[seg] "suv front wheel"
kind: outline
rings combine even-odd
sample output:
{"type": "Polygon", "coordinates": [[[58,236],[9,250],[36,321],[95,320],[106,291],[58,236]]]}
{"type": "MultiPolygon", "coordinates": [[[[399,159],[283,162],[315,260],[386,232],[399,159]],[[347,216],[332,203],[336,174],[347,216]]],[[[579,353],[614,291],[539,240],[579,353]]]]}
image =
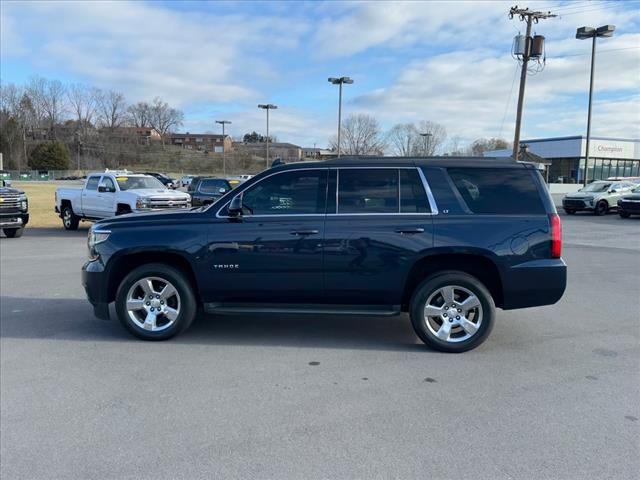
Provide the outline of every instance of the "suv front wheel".
{"type": "Polygon", "coordinates": [[[187,329],[195,318],[197,307],[193,289],[186,277],[181,271],[164,264],[149,264],[138,267],[126,276],[119,286],[116,296],[116,310],[119,320],[133,335],[145,340],[166,340],[178,334],[187,329]]]}
{"type": "Polygon", "coordinates": [[[459,353],[473,349],[486,340],[493,327],[495,315],[495,306],[492,296],[484,285],[476,278],[463,272],[449,271],[439,273],[425,280],[415,291],[411,302],[410,311],[411,322],[416,333],[423,342],[434,349],[446,352],[459,353]]]}

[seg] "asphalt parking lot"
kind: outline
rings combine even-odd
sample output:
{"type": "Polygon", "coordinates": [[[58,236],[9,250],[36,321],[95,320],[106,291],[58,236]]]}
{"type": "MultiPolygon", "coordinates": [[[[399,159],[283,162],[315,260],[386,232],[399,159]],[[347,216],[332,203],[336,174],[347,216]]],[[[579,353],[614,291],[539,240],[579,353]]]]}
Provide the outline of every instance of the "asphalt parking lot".
{"type": "Polygon", "coordinates": [[[429,351],[417,341],[406,316],[390,318],[338,317],[200,317],[187,333],[167,343],[146,343],[131,338],[118,323],[95,319],[78,280],[86,252],[86,230],[71,233],[58,229],[28,230],[22,239],[0,239],[0,420],[0,477],[9,479],[322,478],[545,479],[636,478],[640,463],[640,218],[564,216],[564,257],[570,267],[566,296],[555,306],[498,313],[498,322],[489,340],[477,349],[459,356],[429,351]]]}

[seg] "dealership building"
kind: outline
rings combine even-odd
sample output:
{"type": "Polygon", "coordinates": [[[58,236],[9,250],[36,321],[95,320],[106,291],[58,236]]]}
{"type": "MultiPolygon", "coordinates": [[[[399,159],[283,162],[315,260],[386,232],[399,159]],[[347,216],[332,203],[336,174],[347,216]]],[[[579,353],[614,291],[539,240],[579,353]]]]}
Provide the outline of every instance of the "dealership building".
{"type": "MultiPolygon", "coordinates": [[[[553,138],[522,140],[520,144],[527,145],[529,151],[549,161],[548,170],[548,178],[550,183],[581,183],[583,178],[586,148],[586,136],[570,136],[553,138]]],[[[588,181],[615,177],[640,177],[640,140],[599,137],[592,136],[590,140],[590,153],[588,167],[588,181]]],[[[483,156],[492,157],[511,156],[511,149],[486,151],[483,156]]]]}

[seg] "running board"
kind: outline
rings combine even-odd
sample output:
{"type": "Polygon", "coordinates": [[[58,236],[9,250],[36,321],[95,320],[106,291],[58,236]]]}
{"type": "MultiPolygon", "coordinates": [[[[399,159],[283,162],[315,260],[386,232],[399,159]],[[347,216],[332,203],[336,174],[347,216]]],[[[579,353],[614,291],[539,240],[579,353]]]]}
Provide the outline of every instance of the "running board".
{"type": "Polygon", "coordinates": [[[268,314],[315,314],[348,315],[379,316],[392,316],[401,314],[401,309],[399,305],[351,305],[329,304],[277,304],[265,303],[261,304],[257,303],[205,303],[204,308],[205,312],[213,314],[219,313],[228,314],[245,314],[249,313],[268,314]]]}

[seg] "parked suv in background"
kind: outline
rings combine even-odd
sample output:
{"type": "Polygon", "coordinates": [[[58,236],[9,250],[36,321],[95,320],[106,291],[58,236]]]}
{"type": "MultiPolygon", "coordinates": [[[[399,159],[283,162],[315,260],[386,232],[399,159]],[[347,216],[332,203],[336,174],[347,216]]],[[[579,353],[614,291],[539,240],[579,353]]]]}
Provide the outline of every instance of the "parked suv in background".
{"type": "Polygon", "coordinates": [[[617,201],[618,212],[621,218],[628,218],[632,215],[640,215],[640,186],[638,186],[627,195],[623,196],[623,197],[617,201]]]}
{"type": "Polygon", "coordinates": [[[21,237],[25,228],[29,221],[28,204],[28,200],[24,191],[10,187],[10,183],[4,179],[0,179],[0,227],[8,238],[21,237]]]}
{"type": "Polygon", "coordinates": [[[233,188],[226,179],[211,177],[203,177],[197,182],[196,189],[191,191],[192,206],[196,207],[201,206],[208,205],[216,201],[233,188]]]}
{"type": "Polygon", "coordinates": [[[118,319],[131,333],[145,340],[165,340],[185,330],[192,322],[199,306],[209,313],[310,313],[375,315],[394,315],[408,311],[417,336],[433,348],[450,352],[464,352],[484,342],[494,325],[496,308],[513,309],[552,304],[562,298],[566,282],[566,267],[561,257],[561,223],[542,177],[533,165],[502,159],[475,159],[345,158],[323,162],[293,163],[267,170],[231,191],[207,209],[120,217],[98,222],[89,230],[89,260],[83,267],[83,285],[98,317],[109,318],[109,304],[114,301],[118,319]]]}
{"type": "Polygon", "coordinates": [[[637,185],[628,181],[604,181],[595,181],[582,188],[578,192],[566,194],[562,201],[564,211],[568,214],[573,214],[579,211],[592,211],[597,215],[605,215],[612,208],[617,207],[617,202],[619,198],[628,193],[637,185]]]}

